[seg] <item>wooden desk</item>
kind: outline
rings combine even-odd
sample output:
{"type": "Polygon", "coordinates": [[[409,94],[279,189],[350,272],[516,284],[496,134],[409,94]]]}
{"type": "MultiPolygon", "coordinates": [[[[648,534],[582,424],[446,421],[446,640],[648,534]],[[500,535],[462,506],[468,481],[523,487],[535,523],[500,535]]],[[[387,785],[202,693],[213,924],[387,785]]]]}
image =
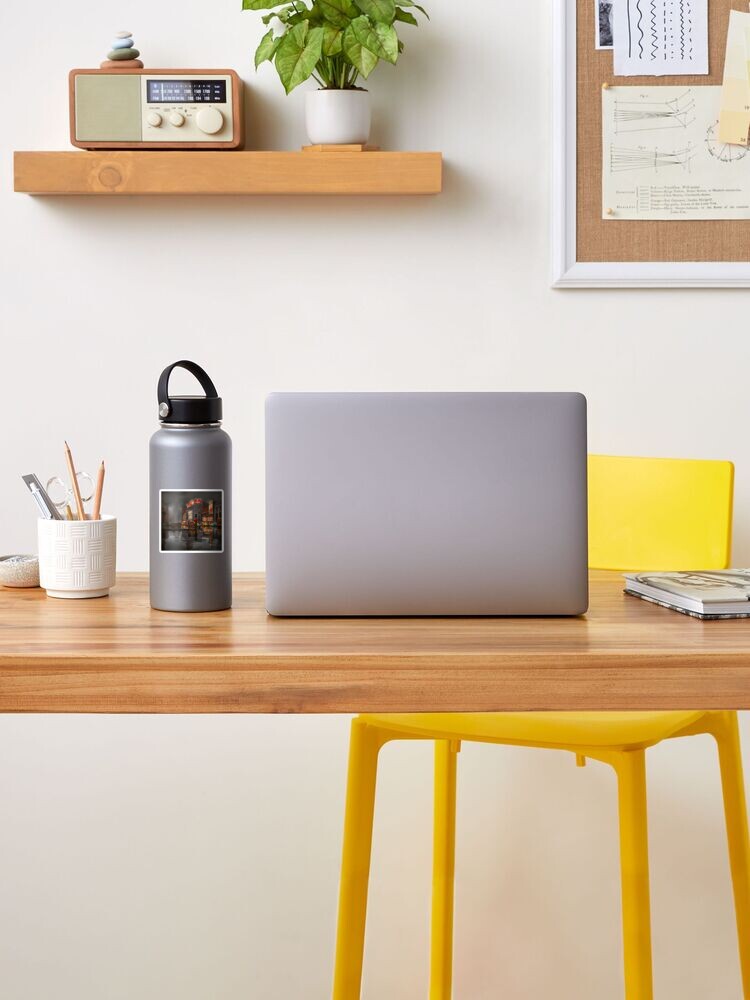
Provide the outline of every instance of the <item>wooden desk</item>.
{"type": "Polygon", "coordinates": [[[157,713],[425,711],[463,711],[567,709],[750,708],[750,621],[700,622],[623,595],[620,574],[592,572],[590,613],[577,619],[273,619],[264,612],[262,575],[240,575],[235,580],[235,608],[223,613],[185,615],[156,612],[149,608],[147,576],[123,573],[109,598],[86,601],[49,600],[41,590],[0,590],[0,712],[132,712],[157,713]]]}

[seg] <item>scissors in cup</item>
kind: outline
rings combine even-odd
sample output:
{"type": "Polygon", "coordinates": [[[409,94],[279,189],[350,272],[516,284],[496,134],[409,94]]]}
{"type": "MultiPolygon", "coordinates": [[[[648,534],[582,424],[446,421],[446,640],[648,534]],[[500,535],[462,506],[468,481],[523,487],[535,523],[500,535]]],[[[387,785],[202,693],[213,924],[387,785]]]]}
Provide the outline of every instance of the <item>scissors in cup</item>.
{"type": "MultiPolygon", "coordinates": [[[[46,490],[54,506],[65,516],[66,508],[74,509],[75,497],[72,488],[66,484],[60,476],[53,476],[47,481],[46,490]]],[[[95,486],[93,478],[85,471],[76,472],[76,478],[83,503],[90,501],[94,494],[95,486]]]]}

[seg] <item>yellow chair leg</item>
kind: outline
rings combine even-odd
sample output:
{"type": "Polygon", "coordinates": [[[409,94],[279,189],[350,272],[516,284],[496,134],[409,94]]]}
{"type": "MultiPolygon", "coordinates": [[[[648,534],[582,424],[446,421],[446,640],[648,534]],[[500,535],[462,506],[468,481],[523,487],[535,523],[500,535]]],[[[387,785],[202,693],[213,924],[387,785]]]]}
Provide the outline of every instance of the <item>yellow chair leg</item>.
{"type": "Polygon", "coordinates": [[[356,1000],[360,998],[374,810],[378,752],[387,738],[382,732],[355,718],[351,730],[340,890],[333,995],[333,1000],[356,1000]]]}
{"type": "Polygon", "coordinates": [[[430,1000],[450,1000],[452,989],[453,921],[455,857],[456,790],[457,754],[460,745],[457,741],[440,740],[435,742],[434,795],[434,830],[431,939],[430,1000]]]}
{"type": "Polygon", "coordinates": [[[744,998],[750,1000],[750,844],[748,832],[748,820],[737,715],[733,712],[722,713],[721,720],[714,734],[718,745],[728,844],[735,905],[744,998]]]}
{"type": "Polygon", "coordinates": [[[645,750],[618,752],[612,759],[618,778],[624,955],[625,993],[626,1000],[653,1000],[650,909],[645,750]]]}

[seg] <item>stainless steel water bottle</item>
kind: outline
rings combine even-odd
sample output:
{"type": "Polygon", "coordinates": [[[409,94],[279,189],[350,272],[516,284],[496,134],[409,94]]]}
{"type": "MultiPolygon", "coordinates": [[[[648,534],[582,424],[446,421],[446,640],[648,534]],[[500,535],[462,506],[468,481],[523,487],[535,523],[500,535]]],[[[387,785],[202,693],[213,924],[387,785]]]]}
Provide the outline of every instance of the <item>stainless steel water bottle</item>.
{"type": "Polygon", "coordinates": [[[159,610],[185,612],[213,611],[230,608],[232,600],[231,565],[231,440],[221,427],[222,402],[211,379],[201,367],[191,361],[183,360],[166,367],[158,381],[159,429],[150,440],[150,598],[152,607],[159,610]],[[176,366],[185,369],[195,376],[204,391],[204,396],[169,396],[169,377],[176,366]]]}

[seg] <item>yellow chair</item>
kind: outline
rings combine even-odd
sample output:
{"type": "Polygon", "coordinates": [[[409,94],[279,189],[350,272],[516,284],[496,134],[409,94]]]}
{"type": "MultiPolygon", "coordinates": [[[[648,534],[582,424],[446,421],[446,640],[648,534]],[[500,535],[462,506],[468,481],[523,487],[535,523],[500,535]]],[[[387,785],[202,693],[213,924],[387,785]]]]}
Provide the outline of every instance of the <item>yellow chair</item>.
{"type": "MultiPolygon", "coordinates": [[[[386,742],[404,739],[435,740],[435,778],[430,1000],[451,1000],[457,751],[464,740],[572,751],[581,766],[588,757],[612,765],[618,781],[625,986],[625,1000],[649,1000],[653,997],[649,889],[645,750],[665,739],[707,733],[717,740],[738,933],[744,998],[750,1000],[750,843],[736,712],[685,711],[681,712],[622,712],[363,715],[352,722],[340,892],[333,1000],[359,1000],[360,996],[378,753],[386,742]]],[[[627,569],[726,568],[731,544],[733,469],[731,463],[591,456],[589,460],[589,526],[590,562],[594,568],[627,569]]]]}

